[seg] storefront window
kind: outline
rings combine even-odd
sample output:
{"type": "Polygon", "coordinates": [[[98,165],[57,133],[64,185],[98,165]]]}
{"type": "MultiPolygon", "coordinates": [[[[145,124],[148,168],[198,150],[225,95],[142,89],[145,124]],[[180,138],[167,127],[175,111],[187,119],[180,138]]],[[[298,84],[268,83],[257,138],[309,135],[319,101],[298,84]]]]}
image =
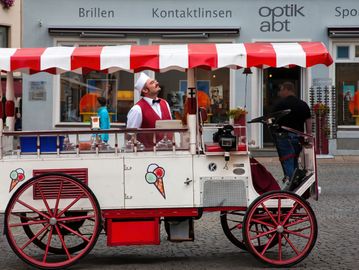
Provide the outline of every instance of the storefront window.
{"type": "Polygon", "coordinates": [[[5,48],[9,47],[8,46],[8,27],[2,26],[0,26],[0,47],[5,48]]]}
{"type": "Polygon", "coordinates": [[[349,46],[337,46],[337,58],[342,59],[348,59],[349,57],[349,46]]]}
{"type": "MultiPolygon", "coordinates": [[[[196,72],[198,96],[198,105],[206,109],[208,116],[207,123],[217,123],[226,121],[228,118],[227,113],[229,109],[229,69],[219,69],[214,71],[198,70],[196,72]]],[[[186,110],[186,101],[187,79],[185,72],[173,71],[169,71],[164,73],[156,73],[156,78],[159,82],[162,90],[161,89],[160,97],[166,99],[170,105],[173,119],[181,119],[185,121],[187,111],[186,110]]]]}
{"type": "Polygon", "coordinates": [[[335,68],[335,72],[337,95],[337,104],[338,108],[337,112],[338,116],[338,125],[355,125],[356,120],[359,116],[359,63],[336,63],[335,68]]]}
{"type": "Polygon", "coordinates": [[[87,74],[81,75],[69,72],[61,75],[61,83],[60,98],[61,102],[60,107],[61,117],[61,122],[89,122],[92,116],[97,115],[97,109],[100,107],[97,101],[97,97],[100,96],[107,98],[107,104],[112,123],[124,123],[126,120],[127,113],[133,105],[133,88],[134,76],[130,73],[121,71],[111,74],[106,74],[99,72],[91,72],[87,74]]]}

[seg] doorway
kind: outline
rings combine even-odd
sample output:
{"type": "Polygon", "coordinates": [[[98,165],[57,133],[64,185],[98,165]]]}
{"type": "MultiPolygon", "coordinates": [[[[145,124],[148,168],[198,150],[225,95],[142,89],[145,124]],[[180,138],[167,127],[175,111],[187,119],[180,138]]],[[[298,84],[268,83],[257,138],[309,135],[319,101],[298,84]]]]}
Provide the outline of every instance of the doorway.
{"type": "MultiPolygon", "coordinates": [[[[295,95],[299,98],[301,97],[301,68],[296,66],[292,68],[268,68],[263,70],[263,115],[266,115],[272,111],[275,105],[279,100],[279,98],[277,94],[279,90],[281,84],[287,81],[294,83],[296,91],[295,95]]],[[[263,131],[263,148],[269,148],[274,147],[273,142],[268,130],[264,126],[263,131]]]]}

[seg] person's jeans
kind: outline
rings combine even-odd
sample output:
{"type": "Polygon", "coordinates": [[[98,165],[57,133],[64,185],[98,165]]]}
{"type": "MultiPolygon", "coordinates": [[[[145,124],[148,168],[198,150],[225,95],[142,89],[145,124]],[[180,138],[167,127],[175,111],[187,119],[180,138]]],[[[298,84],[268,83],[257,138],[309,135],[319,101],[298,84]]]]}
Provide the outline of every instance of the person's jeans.
{"type": "Polygon", "coordinates": [[[285,176],[287,176],[290,180],[296,168],[298,168],[298,157],[302,149],[302,147],[299,141],[299,136],[293,133],[286,132],[276,134],[276,141],[277,145],[278,153],[284,172],[285,176]]]}

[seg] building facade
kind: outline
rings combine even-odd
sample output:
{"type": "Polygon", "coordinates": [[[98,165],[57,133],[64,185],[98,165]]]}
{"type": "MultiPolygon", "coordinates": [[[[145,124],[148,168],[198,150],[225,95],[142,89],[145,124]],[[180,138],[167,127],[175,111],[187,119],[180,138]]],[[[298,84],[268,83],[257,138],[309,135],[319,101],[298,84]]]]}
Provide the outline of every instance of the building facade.
{"type": "MultiPolygon", "coordinates": [[[[297,95],[312,105],[325,102],[330,108],[328,130],[330,134],[329,149],[330,154],[359,154],[359,58],[359,3],[354,0],[344,0],[339,2],[332,0],[295,0],[291,1],[275,0],[271,1],[247,0],[168,1],[158,0],[150,1],[140,0],[136,1],[114,0],[97,1],[91,0],[63,0],[60,5],[55,0],[24,0],[22,13],[23,27],[23,47],[74,46],[86,46],[132,44],[150,45],[161,44],[208,43],[277,42],[322,41],[333,55],[334,63],[329,68],[321,65],[311,68],[272,68],[262,69],[252,68],[252,74],[243,74],[239,71],[220,69],[213,71],[197,70],[197,87],[200,91],[199,102],[206,108],[209,115],[209,124],[226,120],[228,109],[240,106],[248,108],[247,120],[269,112],[277,100],[279,85],[285,81],[293,81],[297,90],[297,95]]],[[[24,77],[23,96],[23,129],[48,129],[83,125],[96,110],[93,97],[99,94],[107,98],[113,125],[121,125],[125,124],[127,111],[140,98],[133,90],[134,82],[138,75],[122,71],[111,74],[93,72],[83,75],[66,73],[55,77],[43,73],[24,77]]],[[[187,86],[185,73],[176,70],[163,73],[150,73],[157,78],[162,87],[162,97],[168,100],[171,106],[172,116],[179,119],[184,115],[184,92],[187,86]]],[[[250,125],[249,135],[256,143],[251,147],[262,148],[272,143],[270,137],[261,125],[250,125]]]]}
{"type": "MultiPolygon", "coordinates": [[[[21,10],[22,6],[22,0],[16,0],[14,1],[0,1],[0,48],[15,48],[22,47],[22,26],[21,22],[22,16],[21,10]]],[[[15,97],[11,98],[15,100],[16,111],[19,112],[18,116],[19,120],[21,117],[21,107],[22,85],[21,73],[16,72],[14,75],[14,81],[15,97]]],[[[5,112],[5,102],[6,80],[4,79],[0,83],[0,107],[1,105],[0,112],[5,112]]],[[[0,72],[0,78],[6,78],[6,74],[0,72]]],[[[20,120],[16,122],[19,128],[22,125],[20,120]]],[[[4,113],[0,114],[2,119],[5,121],[5,117],[4,113]]]]}

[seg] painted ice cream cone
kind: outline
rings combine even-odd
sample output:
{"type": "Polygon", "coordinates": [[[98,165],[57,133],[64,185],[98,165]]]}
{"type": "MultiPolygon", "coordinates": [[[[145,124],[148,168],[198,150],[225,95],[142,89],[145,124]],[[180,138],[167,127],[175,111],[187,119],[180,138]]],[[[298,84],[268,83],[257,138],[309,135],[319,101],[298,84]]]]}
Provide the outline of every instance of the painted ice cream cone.
{"type": "Polygon", "coordinates": [[[164,186],[163,178],[157,178],[156,182],[154,183],[156,187],[163,197],[166,198],[164,186]]]}
{"type": "Polygon", "coordinates": [[[14,179],[11,181],[10,188],[9,192],[11,192],[15,187],[18,183],[19,181],[16,179],[14,179]]]}

